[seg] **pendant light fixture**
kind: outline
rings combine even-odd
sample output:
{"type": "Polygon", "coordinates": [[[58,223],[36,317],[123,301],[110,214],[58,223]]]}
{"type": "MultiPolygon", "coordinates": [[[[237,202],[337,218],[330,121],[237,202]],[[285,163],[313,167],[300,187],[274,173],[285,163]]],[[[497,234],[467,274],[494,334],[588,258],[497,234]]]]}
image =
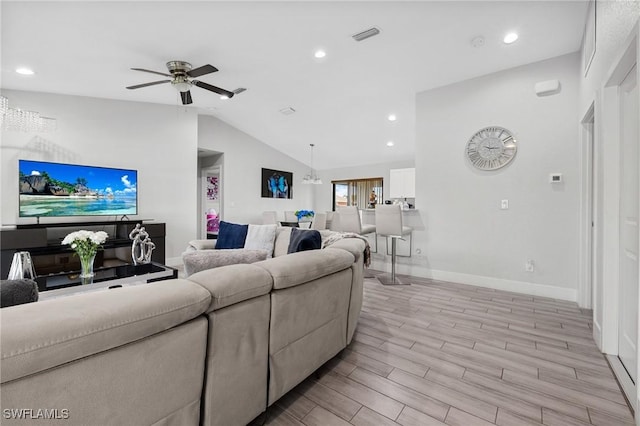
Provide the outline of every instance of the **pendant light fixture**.
{"type": "Polygon", "coordinates": [[[302,184],[322,184],[322,180],[314,173],[313,166],[313,150],[315,145],[313,144],[308,144],[310,145],[311,153],[310,172],[306,175],[304,177],[302,181],[302,184]]]}

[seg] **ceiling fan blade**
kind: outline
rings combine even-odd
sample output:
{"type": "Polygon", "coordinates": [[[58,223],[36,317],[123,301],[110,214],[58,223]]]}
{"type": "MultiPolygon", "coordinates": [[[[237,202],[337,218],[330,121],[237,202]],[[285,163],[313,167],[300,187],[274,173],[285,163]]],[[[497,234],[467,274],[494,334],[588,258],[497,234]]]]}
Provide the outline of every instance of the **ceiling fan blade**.
{"type": "Polygon", "coordinates": [[[131,68],[131,70],[141,71],[144,72],[156,74],[168,77],[171,77],[171,74],[168,74],[160,72],[150,70],[139,68],[131,68]]]}
{"type": "Polygon", "coordinates": [[[185,105],[192,104],[192,98],[189,90],[186,92],[180,92],[180,93],[182,100],[182,104],[185,105]]]}
{"type": "Polygon", "coordinates": [[[195,80],[194,79],[191,83],[199,87],[228,97],[228,98],[232,98],[235,94],[232,92],[203,82],[195,80]]]}
{"type": "Polygon", "coordinates": [[[149,86],[160,84],[169,83],[172,81],[170,80],[160,80],[162,81],[157,81],[131,86],[125,87],[128,89],[136,89],[149,86]]]}
{"type": "Polygon", "coordinates": [[[209,64],[202,66],[191,70],[191,71],[187,72],[187,75],[193,78],[197,77],[218,71],[218,69],[213,66],[209,64]]]}

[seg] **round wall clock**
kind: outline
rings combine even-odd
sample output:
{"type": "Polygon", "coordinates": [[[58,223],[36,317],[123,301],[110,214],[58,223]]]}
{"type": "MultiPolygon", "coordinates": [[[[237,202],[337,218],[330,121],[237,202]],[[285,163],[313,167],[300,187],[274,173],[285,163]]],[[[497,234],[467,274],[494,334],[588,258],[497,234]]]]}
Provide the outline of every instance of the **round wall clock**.
{"type": "Polygon", "coordinates": [[[508,164],[515,156],[517,149],[516,141],[510,131],[501,127],[493,126],[481,129],[471,137],[466,146],[466,155],[473,166],[481,170],[496,170],[508,164]]]}

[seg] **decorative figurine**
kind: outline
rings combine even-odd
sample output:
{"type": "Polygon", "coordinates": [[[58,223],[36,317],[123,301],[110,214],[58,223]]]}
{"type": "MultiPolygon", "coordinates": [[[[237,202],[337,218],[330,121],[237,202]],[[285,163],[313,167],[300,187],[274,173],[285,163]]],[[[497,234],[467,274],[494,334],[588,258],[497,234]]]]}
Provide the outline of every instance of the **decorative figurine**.
{"type": "Polygon", "coordinates": [[[156,246],[151,240],[148,233],[146,232],[145,227],[141,227],[140,223],[136,225],[129,235],[129,239],[133,240],[132,249],[132,258],[134,265],[143,264],[147,264],[151,262],[151,255],[156,246]]]}
{"type": "Polygon", "coordinates": [[[375,193],[376,192],[372,190],[369,196],[369,208],[375,208],[375,207],[377,203],[377,197],[375,193]]]}

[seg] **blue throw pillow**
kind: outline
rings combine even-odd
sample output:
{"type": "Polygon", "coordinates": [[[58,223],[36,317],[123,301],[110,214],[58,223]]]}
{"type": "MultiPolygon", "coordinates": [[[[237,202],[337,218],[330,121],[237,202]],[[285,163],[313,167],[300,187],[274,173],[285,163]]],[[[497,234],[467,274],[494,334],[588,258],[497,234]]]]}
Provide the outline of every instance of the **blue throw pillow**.
{"type": "Polygon", "coordinates": [[[219,229],[218,237],[215,248],[218,249],[235,249],[244,248],[246,238],[248,230],[248,225],[242,225],[221,221],[219,229]]]}
{"type": "Polygon", "coordinates": [[[296,228],[292,228],[288,250],[288,254],[302,251],[320,249],[322,245],[322,241],[320,233],[316,230],[307,230],[296,228]]]}

